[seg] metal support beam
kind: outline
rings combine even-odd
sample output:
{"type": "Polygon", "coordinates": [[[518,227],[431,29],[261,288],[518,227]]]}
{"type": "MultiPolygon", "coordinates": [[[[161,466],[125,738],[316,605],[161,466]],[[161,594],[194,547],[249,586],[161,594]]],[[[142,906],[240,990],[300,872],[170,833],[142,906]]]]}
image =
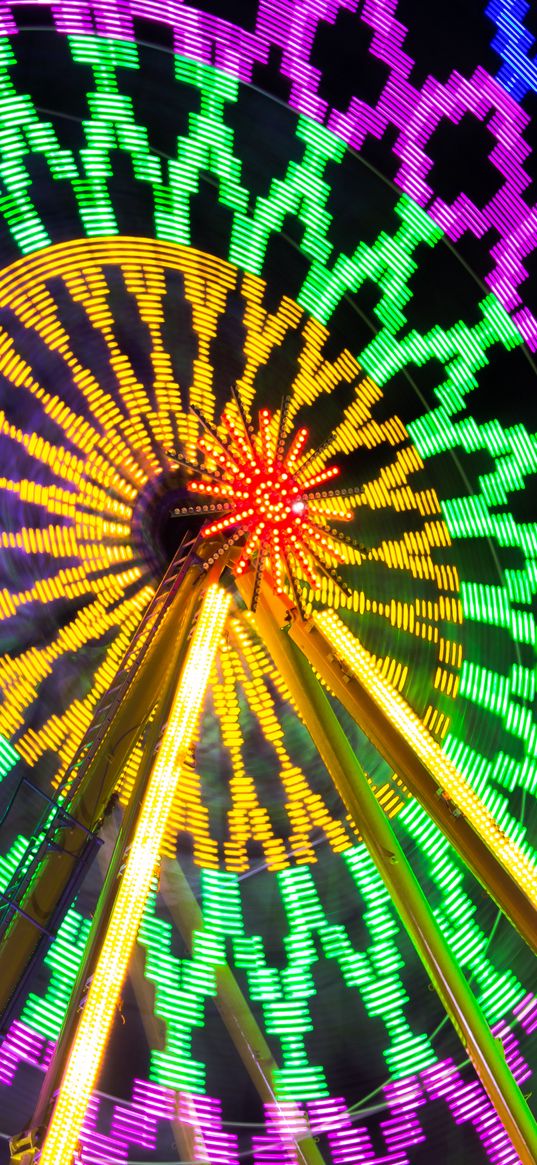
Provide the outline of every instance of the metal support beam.
{"type": "MultiPolygon", "coordinates": [[[[130,754],[140,736],[158,698],[172,642],[189,623],[196,601],[206,587],[208,575],[200,558],[195,557],[187,570],[175,596],[154,630],[153,636],[121,704],[118,711],[97,746],[80,784],[66,806],[71,816],[87,830],[94,831],[98,826],[130,754]]],[[[58,833],[57,847],[48,851],[23,900],[24,914],[16,913],[0,944],[0,1016],[4,1015],[10,1001],[40,945],[43,930],[47,930],[58,906],[66,892],[86,841],[86,832],[68,824],[58,833]]]]}
{"type": "MultiPolygon", "coordinates": [[[[350,714],[393,770],[400,776],[411,793],[421,804],[460,855],[464,862],[532,950],[537,954],[537,911],[517,877],[514,867],[502,862],[475,826],[444,792],[438,780],[402,733],[395,719],[388,716],[375,700],[364,683],[340,661],[329,640],[315,624],[295,619],[289,629],[289,634],[329,688],[350,714]]],[[[524,854],[523,860],[527,867],[529,861],[524,854]]],[[[486,809],[484,816],[491,816],[486,809]]]]}
{"type": "MultiPolygon", "coordinates": [[[[129,968],[128,974],[149,1049],[163,1049],[164,1045],[163,1032],[165,1023],[154,1015],[155,994],[153,986],[145,977],[145,960],[143,948],[138,944],[134,949],[129,968]]],[[[192,1121],[188,1123],[181,1121],[175,1116],[170,1121],[170,1127],[180,1159],[193,1160],[196,1150],[199,1156],[199,1165],[211,1165],[206,1148],[200,1124],[196,1120],[195,1109],[192,1105],[192,1121]]],[[[111,860],[117,835],[117,823],[113,829],[103,830],[104,842],[97,859],[104,878],[111,860]]]]}
{"type": "MultiPolygon", "coordinates": [[[[145,963],[142,947],[138,946],[134,950],[129,969],[129,977],[138,1007],[148,1046],[152,1050],[163,1046],[162,1030],[164,1024],[154,1016],[154,990],[144,975],[145,963]]],[[[201,1127],[196,1116],[194,1103],[192,1102],[192,1119],[188,1123],[175,1116],[169,1122],[171,1131],[179,1156],[179,1160],[193,1161],[197,1152],[198,1165],[211,1165],[201,1127]]]]}
{"type": "MultiPolygon", "coordinates": [[[[271,608],[270,593],[266,587],[255,614],[257,626],[344,803],[359,827],[365,844],[389,892],[400,917],[463,1044],[475,1069],[524,1165],[537,1165],[537,1124],[507,1065],[501,1046],[492,1034],[462,972],[436,922],[427,900],[410,867],[387,818],[376,798],[325,693],[306,658],[281,628],[271,608]]],[[[317,655],[312,662],[318,668],[317,655]]]]}
{"type": "MultiPolygon", "coordinates": [[[[274,1085],[274,1073],[277,1065],[261,1030],[229,966],[222,965],[215,968],[217,992],[215,1002],[232,1041],[263,1103],[278,1106],[274,1085]]],[[[163,859],[161,866],[161,892],[172,918],[188,947],[192,951],[194,933],[203,929],[203,915],[179,862],[163,859]]],[[[317,1144],[311,1136],[297,1138],[295,1144],[300,1165],[324,1165],[324,1161],[317,1144]]]]}

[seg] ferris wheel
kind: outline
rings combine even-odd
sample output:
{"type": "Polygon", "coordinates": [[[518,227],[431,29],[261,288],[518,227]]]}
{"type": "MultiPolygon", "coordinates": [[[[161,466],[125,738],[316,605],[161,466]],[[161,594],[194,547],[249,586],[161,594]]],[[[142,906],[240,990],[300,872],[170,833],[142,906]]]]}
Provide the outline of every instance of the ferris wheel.
{"type": "MultiPolygon", "coordinates": [[[[424,42],[416,66],[396,5],[311,4],[217,13],[143,2],[21,5],[3,6],[0,199],[0,641],[0,1006],[0,1124],[7,1156],[24,1164],[155,1161],[418,1165],[430,1159],[511,1163],[537,1160],[531,1077],[535,1059],[535,700],[534,319],[523,296],[531,233],[529,63],[511,58],[503,6],[475,20],[471,66],[424,42]],[[480,38],[494,21],[500,73],[493,77],[480,38]],[[488,162],[467,153],[487,141],[488,162]],[[486,162],[496,181],[478,178],[486,162]]],[[[508,33],[526,43],[521,11],[508,33]]]]}

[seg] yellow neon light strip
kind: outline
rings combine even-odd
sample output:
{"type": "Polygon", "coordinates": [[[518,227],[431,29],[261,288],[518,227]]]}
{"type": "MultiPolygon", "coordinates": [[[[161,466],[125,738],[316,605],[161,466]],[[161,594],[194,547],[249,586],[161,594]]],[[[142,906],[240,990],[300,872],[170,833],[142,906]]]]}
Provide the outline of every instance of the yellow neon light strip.
{"type": "Polygon", "coordinates": [[[395,726],[440,787],[479,834],[533,904],[537,908],[537,867],[518,844],[503,831],[490,811],[447,755],[442,750],[400,694],[382,677],[365,650],[353,636],[337,615],[329,611],[323,611],[313,615],[314,621],[331,645],[339,660],[345,663],[367,690],[379,707],[395,726]]]}
{"type": "Polygon", "coordinates": [[[229,608],[230,596],[218,586],[212,585],[208,589],[193,636],[188,655],[175,695],[173,708],[149,782],[104,941],[74,1039],[40,1160],[40,1165],[71,1165],[89,1100],[94,1087],[112,1023],[115,1010],[155,870],[176,788],[181,774],[183,760],[193,741],[210,674],[229,608]]]}
{"type": "MultiPolygon", "coordinates": [[[[0,658],[0,733],[13,740],[27,764],[36,765],[45,753],[54,766],[53,784],[60,785],[90,724],[96,704],[108,686],[154,588],[139,536],[140,493],[174,465],[170,452],[178,444],[194,454],[201,428],[189,404],[197,404],[215,423],[219,439],[227,439],[213,383],[212,346],[231,292],[240,296],[244,306],[244,370],[236,384],[246,411],[256,414],[258,372],[292,332],[300,339],[300,358],[285,390],[290,402],[285,427],[288,437],[304,411],[345,383],[350,396],[327,443],[314,453],[304,438],[287,452],[298,476],[322,474],[331,460],[360,448],[382,448],[382,466],[375,469],[352,504],[377,517],[381,529],[385,509],[406,513],[403,529],[370,547],[367,561],[352,545],[338,544],[344,561],[356,567],[351,590],[345,594],[331,575],[322,575],[319,594],[303,585],[305,610],[320,605],[385,622],[392,643],[391,628],[402,629],[403,658],[386,654],[380,663],[389,682],[403,691],[408,679],[411,637],[419,639],[432,679],[432,700],[423,721],[438,738],[445,733],[461,667],[459,579],[453,566],[437,559],[450,557],[450,538],[435,494],[421,487],[423,463],[402,422],[395,415],[379,421],[376,408],[384,395],[347,350],[331,360],[326,354],[328,330],[285,296],[270,313],[264,280],[194,249],[152,240],[116,238],[66,242],[20,259],[0,272],[0,303],[61,361],[72,390],[67,396],[41,382],[38,369],[23,359],[11,335],[0,327],[0,369],[15,397],[30,395],[35,405],[27,432],[0,412],[0,435],[10,452],[0,470],[0,495],[15,506],[19,527],[0,532],[0,548],[27,553],[32,579],[25,589],[0,588],[0,619],[10,620],[29,603],[46,609],[58,599],[80,600],[49,643],[0,658]],[[58,710],[51,707],[37,727],[31,713],[44,681],[69,652],[80,652],[93,640],[107,641],[105,655],[89,692],[58,710]],[[167,348],[167,271],[179,273],[198,346],[193,385],[185,398],[167,348]],[[153,372],[147,389],[114,333],[114,308],[107,273],[115,265],[147,331],[153,372]],[[63,317],[48,282],[57,277],[101,344],[115,381],[113,390],[104,388],[65,331],[63,317]],[[39,416],[54,422],[55,439],[45,440],[39,416]],[[44,572],[35,556],[47,555],[50,573],[44,572]],[[419,598],[411,600],[413,581],[418,580],[419,598]]],[[[193,834],[196,863],[214,867],[220,859],[213,832],[215,807],[203,804],[195,769],[184,767],[176,810],[168,821],[170,852],[175,853],[174,830],[183,829],[193,834]]],[[[311,513],[342,518],[347,500],[310,499],[311,513]]],[[[241,441],[242,419],[232,399],[226,406],[234,444],[241,441]]],[[[254,816],[233,800],[233,819],[254,826],[254,816]]],[[[279,420],[276,413],[267,429],[267,442],[275,442],[279,420]]],[[[245,792],[240,765],[229,789],[245,792]]],[[[265,655],[258,665],[265,675],[274,670],[265,655]]],[[[337,543],[325,531],[327,554],[337,543]]],[[[252,455],[243,435],[242,457],[252,455]]],[[[279,552],[275,551],[274,575],[278,574],[279,552]]],[[[276,584],[283,586],[283,568],[276,584]]]]}

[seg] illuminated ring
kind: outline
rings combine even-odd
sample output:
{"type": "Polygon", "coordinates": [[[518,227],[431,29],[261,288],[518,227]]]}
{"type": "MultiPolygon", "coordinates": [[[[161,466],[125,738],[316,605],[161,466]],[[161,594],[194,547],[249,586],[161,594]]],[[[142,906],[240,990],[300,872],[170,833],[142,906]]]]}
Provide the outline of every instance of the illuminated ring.
{"type": "MultiPolygon", "coordinates": [[[[440,427],[437,433],[437,410],[413,426],[425,455],[430,457],[441,448],[451,448],[459,443],[458,426],[446,425],[446,408],[462,400],[475,384],[478,371],[487,363],[490,346],[501,342],[508,350],[517,344],[519,337],[491,296],[481,303],[479,322],[470,328],[462,321],[447,329],[433,327],[427,335],[411,331],[401,339],[399,334],[405,321],[404,308],[411,294],[408,283],[415,269],[414,251],[422,242],[431,247],[438,243],[438,231],[416,206],[403,198],[395,210],[401,225],[388,240],[383,231],[371,246],[358,245],[352,258],[340,254],[330,269],[314,262],[299,295],[300,304],[327,321],[347,289],[354,291],[365,278],[374,278],[379,290],[379,301],[375,312],[385,325],[363,352],[363,364],[379,384],[385,384],[395,372],[415,363],[419,366],[432,360],[442,364],[447,386],[438,389],[440,427]],[[389,249],[390,266],[395,263],[398,279],[386,278],[386,245],[389,249]]],[[[36,215],[31,216],[31,199],[20,202],[15,193],[17,240],[29,251],[36,246],[36,238],[47,240],[46,228],[36,215]]],[[[320,137],[311,130],[312,123],[303,120],[298,122],[297,133],[313,143],[309,166],[317,165],[333,152],[335,139],[325,132],[320,137]]],[[[104,208],[106,221],[115,222],[105,184],[101,182],[97,192],[103,201],[90,211],[86,201],[83,221],[89,231],[99,232],[102,228],[104,208]]],[[[187,70],[183,59],[180,63],[181,76],[200,87],[220,85],[219,92],[227,99],[234,99],[237,95],[210,70],[201,76],[187,70]]],[[[135,156],[137,172],[143,169],[143,177],[155,175],[155,157],[147,152],[147,129],[132,136],[140,147],[135,156]]],[[[323,255],[327,249],[327,217],[324,212],[310,216],[315,253],[323,255]]],[[[59,149],[53,137],[55,152],[50,155],[52,172],[61,163],[60,175],[77,173],[75,156],[59,149]]],[[[235,241],[235,257],[239,265],[253,263],[246,236],[240,245],[235,241]]],[[[484,431],[471,430],[472,441],[489,449],[490,440],[484,431]]],[[[312,186],[318,198],[315,211],[326,195],[327,186],[316,179],[312,186]]],[[[216,133],[220,133],[223,100],[215,114],[216,133]]],[[[516,452],[512,437],[506,433],[502,438],[506,449],[516,452]]],[[[29,100],[25,107],[26,117],[37,119],[29,100]]],[[[77,60],[82,47],[76,44],[73,51],[77,60]]],[[[176,227],[165,218],[164,230],[176,227]]],[[[51,136],[38,139],[38,146],[44,139],[51,146],[51,136]]],[[[309,247],[312,241],[305,232],[305,242],[309,247]]],[[[24,186],[28,185],[28,175],[23,173],[24,186]]],[[[517,629],[518,622],[513,618],[510,625],[517,629]]],[[[126,103],[121,107],[127,113],[130,106],[126,103]]],[[[276,196],[281,183],[274,183],[276,196]]],[[[162,215],[156,223],[162,230],[162,215]]],[[[465,429],[464,448],[469,433],[465,429]]],[[[262,262],[263,249],[256,262],[262,262]]]]}

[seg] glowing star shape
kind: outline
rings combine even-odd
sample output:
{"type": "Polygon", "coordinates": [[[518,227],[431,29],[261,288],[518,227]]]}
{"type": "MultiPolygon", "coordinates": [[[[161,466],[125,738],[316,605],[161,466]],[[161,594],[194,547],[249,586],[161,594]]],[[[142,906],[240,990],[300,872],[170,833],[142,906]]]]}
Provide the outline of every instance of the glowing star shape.
{"type": "Polygon", "coordinates": [[[323,449],[304,453],[309,434],[307,429],[298,429],[290,438],[286,432],[287,401],[275,416],[266,409],[260,411],[258,432],[251,427],[238,395],[233,393],[233,405],[224,409],[219,432],[195,409],[204,431],[197,444],[203,459],[202,475],[191,480],[187,486],[191,491],[215,499],[204,507],[187,507],[175,512],[183,514],[206,512],[216,517],[203,526],[201,533],[206,539],[221,535],[234,542],[245,541],[234,569],[238,576],[254,565],[256,571],[253,605],[255,609],[262,574],[265,567],[270,571],[276,592],[283,593],[288,585],[297,602],[302,608],[299,584],[305,581],[314,591],[320,588],[322,575],[329,575],[345,591],[345,585],[334,570],[338,564],[355,560],[361,549],[352,539],[343,537],[329,525],[330,520],[350,522],[354,511],[342,502],[344,496],[356,496],[356,490],[327,490],[322,488],[340,473],[336,465],[325,467],[323,449]]]}

